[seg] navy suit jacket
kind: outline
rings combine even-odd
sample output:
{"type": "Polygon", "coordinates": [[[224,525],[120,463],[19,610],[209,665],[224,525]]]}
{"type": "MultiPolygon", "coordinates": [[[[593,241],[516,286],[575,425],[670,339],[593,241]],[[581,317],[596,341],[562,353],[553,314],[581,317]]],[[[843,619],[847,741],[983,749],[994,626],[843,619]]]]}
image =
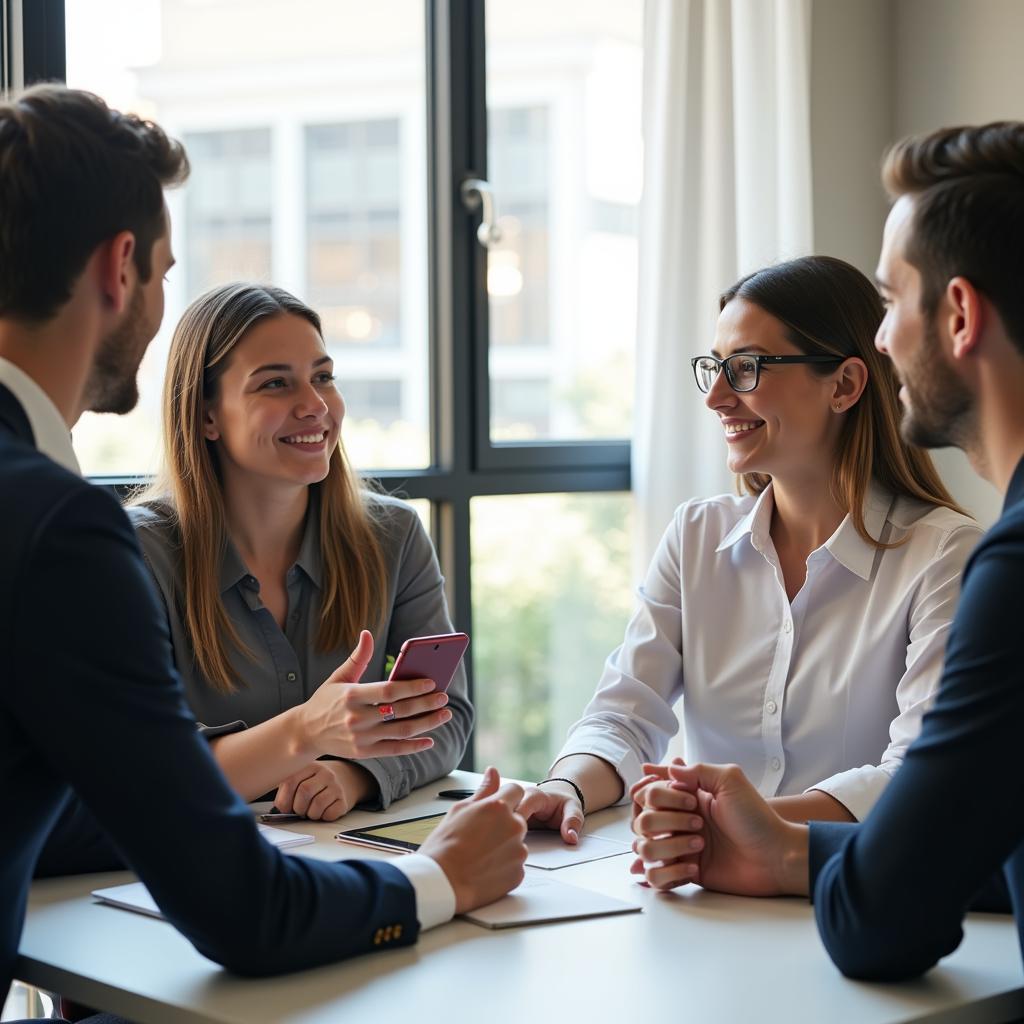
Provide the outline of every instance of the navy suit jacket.
{"type": "Polygon", "coordinates": [[[414,887],[394,866],[381,862],[327,862],[284,856],[259,837],[252,813],[227,784],[188,710],[174,670],[167,627],[129,521],[111,495],[72,474],[36,450],[28,419],[10,391],[0,384],[0,789],[4,793],[5,823],[0,830],[0,1002],[11,980],[33,867],[48,834],[74,791],[149,889],[166,916],[205,955],[240,974],[268,974],[317,965],[381,947],[376,931],[391,924],[389,945],[413,943],[418,935],[414,887]]]}
{"type": "Polygon", "coordinates": [[[984,885],[992,893],[991,876],[1002,869],[1024,949],[1024,661],[1024,459],[1012,478],[1001,518],[978,544],[965,568],[959,605],[949,633],[943,676],[934,707],[924,718],[921,732],[889,786],[866,820],[860,825],[812,824],[810,831],[811,881],[819,930],[831,957],[845,974],[861,979],[900,980],[920,974],[960,945],[963,915],[984,885]]]}

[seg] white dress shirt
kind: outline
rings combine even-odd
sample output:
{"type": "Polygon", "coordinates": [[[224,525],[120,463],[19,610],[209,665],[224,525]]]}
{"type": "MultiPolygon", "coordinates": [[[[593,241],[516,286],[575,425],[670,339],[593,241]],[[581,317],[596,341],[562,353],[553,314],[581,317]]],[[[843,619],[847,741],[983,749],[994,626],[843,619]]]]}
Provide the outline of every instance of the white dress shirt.
{"type": "Polygon", "coordinates": [[[806,582],[790,604],[770,532],[774,503],[771,485],[757,498],[726,495],[688,502],[678,508],[638,592],[639,603],[620,647],[609,656],[597,691],[557,757],[594,753],[614,766],[627,788],[641,777],[641,761],[660,761],[679,725],[673,706],[680,696],[687,761],[738,764],[766,798],[822,789],[862,820],[899,766],[939,685],[946,637],[958,597],[961,568],[983,532],[964,515],[871,488],[864,507],[865,527],[874,539],[901,546],[879,550],[863,541],[848,515],[831,538],[808,556],[806,582]]]}
{"type": "Polygon", "coordinates": [[[51,398],[35,381],[19,367],[10,361],[0,357],[0,382],[15,396],[26,415],[33,433],[36,449],[77,475],[81,475],[80,467],[72,446],[69,428],[51,398]]]}
{"type": "MultiPolygon", "coordinates": [[[[22,406],[33,432],[37,450],[76,474],[81,476],[79,464],[73,450],[68,427],[50,397],[31,377],[10,361],[0,358],[0,383],[7,387],[22,406]]],[[[393,865],[407,877],[415,892],[418,921],[422,931],[446,922],[454,916],[456,907],[455,893],[443,869],[431,857],[416,854],[395,858],[393,865]]]]}

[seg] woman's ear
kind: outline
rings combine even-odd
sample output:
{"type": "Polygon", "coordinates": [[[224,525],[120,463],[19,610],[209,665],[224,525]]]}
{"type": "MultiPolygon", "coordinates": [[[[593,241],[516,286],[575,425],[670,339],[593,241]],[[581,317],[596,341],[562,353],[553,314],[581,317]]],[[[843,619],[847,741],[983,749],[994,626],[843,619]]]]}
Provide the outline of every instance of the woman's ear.
{"type": "Polygon", "coordinates": [[[839,413],[844,412],[853,406],[860,398],[867,384],[868,378],[868,371],[864,361],[856,357],[852,357],[845,360],[837,375],[834,379],[830,403],[833,411],[839,413]]]}
{"type": "Polygon", "coordinates": [[[214,412],[210,406],[206,404],[203,409],[203,435],[206,440],[211,441],[216,441],[220,439],[220,434],[219,430],[214,412]]]}

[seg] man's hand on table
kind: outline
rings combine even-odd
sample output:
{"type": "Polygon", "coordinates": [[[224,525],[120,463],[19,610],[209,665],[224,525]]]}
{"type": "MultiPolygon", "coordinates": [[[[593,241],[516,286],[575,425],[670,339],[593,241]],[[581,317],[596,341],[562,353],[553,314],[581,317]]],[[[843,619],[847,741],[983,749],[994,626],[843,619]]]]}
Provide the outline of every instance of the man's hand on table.
{"type": "Polygon", "coordinates": [[[528,853],[524,840],[527,822],[514,810],[524,796],[522,787],[514,783],[500,784],[499,775],[493,767],[488,767],[479,788],[473,796],[454,805],[446,816],[420,848],[419,852],[434,859],[444,871],[455,893],[457,914],[496,901],[521,883],[525,875],[524,866],[528,853]]]}
{"type": "Polygon", "coordinates": [[[630,870],[643,875],[651,886],[665,891],[691,882],[722,892],[759,896],[808,894],[808,827],[789,823],[776,814],[736,765],[686,765],[677,761],[649,775],[631,790],[636,812],[633,821],[634,847],[639,857],[630,870]]]}

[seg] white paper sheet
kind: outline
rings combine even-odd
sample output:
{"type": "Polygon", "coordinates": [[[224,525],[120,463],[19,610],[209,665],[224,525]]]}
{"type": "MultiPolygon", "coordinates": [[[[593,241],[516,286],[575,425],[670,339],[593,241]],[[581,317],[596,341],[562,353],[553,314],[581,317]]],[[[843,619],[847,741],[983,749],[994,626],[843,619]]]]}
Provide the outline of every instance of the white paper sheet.
{"type": "Polygon", "coordinates": [[[105,903],[121,908],[163,919],[163,915],[148,890],[143,883],[137,882],[118,886],[91,891],[91,895],[105,903]]]}
{"type": "Polygon", "coordinates": [[[642,909],[637,905],[609,897],[597,892],[559,882],[548,876],[528,872],[523,882],[507,896],[489,905],[463,915],[467,920],[484,927],[495,929],[622,913],[638,912],[642,909]]]}
{"type": "Polygon", "coordinates": [[[584,834],[576,846],[566,845],[558,832],[541,830],[527,832],[526,842],[529,852],[527,865],[548,870],[553,870],[594,860],[623,855],[631,852],[631,848],[628,844],[598,836],[584,834]]]}
{"type": "Polygon", "coordinates": [[[313,843],[316,837],[312,834],[298,833],[257,822],[257,827],[262,837],[275,846],[282,849],[313,843]]]}

